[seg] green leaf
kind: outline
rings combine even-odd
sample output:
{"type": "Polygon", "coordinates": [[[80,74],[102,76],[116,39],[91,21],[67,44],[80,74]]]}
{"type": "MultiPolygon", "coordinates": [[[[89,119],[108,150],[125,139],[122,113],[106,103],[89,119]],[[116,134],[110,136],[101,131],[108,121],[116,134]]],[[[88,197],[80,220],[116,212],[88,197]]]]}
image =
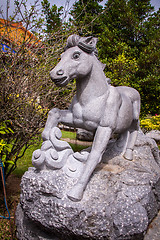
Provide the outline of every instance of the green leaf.
{"type": "Polygon", "coordinates": [[[10,160],[7,160],[9,161],[5,161],[8,163],[14,165],[14,162],[10,160]]]}
{"type": "Polygon", "coordinates": [[[6,132],[2,130],[0,130],[0,134],[4,134],[2,135],[6,134],[6,132]]]}
{"type": "Polygon", "coordinates": [[[10,128],[7,129],[12,133],[14,133],[14,131],[10,128]]]}

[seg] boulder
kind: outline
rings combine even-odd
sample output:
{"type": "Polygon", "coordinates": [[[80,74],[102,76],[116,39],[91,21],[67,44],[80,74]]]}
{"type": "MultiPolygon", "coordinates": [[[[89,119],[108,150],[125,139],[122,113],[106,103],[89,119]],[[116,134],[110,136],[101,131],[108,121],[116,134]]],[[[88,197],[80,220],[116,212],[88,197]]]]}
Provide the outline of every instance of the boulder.
{"type": "Polygon", "coordinates": [[[128,161],[122,156],[122,152],[115,140],[110,141],[101,163],[96,168],[84,192],[83,199],[78,202],[73,202],[67,197],[67,193],[78,180],[79,174],[84,168],[86,163],[82,161],[76,161],[75,157],[66,162],[65,166],[58,170],[45,169],[39,170],[33,167],[28,169],[22,178],[21,185],[21,193],[20,202],[16,212],[17,238],[25,240],[39,239],[68,240],[83,240],[87,239],[94,240],[133,240],[144,239],[148,226],[157,214],[160,207],[160,160],[158,148],[154,140],[147,137],[141,132],[139,132],[136,142],[133,161],[128,161]]]}
{"type": "Polygon", "coordinates": [[[156,142],[160,142],[160,131],[158,130],[152,130],[148,132],[145,134],[145,135],[150,138],[154,139],[156,142]]]}

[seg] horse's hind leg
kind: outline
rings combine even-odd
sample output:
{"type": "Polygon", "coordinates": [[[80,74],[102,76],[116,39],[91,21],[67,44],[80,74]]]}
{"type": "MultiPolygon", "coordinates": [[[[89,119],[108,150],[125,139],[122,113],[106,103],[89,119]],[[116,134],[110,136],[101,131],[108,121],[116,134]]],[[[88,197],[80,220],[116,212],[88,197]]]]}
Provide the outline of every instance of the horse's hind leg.
{"type": "MultiPolygon", "coordinates": [[[[133,127],[130,131],[129,129],[129,135],[127,144],[126,149],[124,155],[125,158],[129,160],[132,160],[133,158],[133,151],[136,139],[137,138],[138,128],[133,130],[133,127]]],[[[138,125],[137,122],[137,120],[133,120],[132,126],[134,126],[138,125]]]]}
{"type": "Polygon", "coordinates": [[[125,152],[124,155],[125,158],[129,160],[132,160],[133,158],[133,151],[139,128],[139,121],[140,105],[140,100],[139,102],[138,100],[133,103],[133,120],[131,125],[129,129],[128,128],[129,134],[128,139],[125,152]]]}

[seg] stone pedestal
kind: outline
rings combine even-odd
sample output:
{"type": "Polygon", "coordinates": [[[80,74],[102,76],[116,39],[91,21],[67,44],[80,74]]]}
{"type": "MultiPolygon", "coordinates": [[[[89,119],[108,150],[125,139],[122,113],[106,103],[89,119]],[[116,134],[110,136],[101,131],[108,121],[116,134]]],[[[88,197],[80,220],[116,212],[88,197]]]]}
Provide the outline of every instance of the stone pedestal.
{"type": "Polygon", "coordinates": [[[143,134],[139,132],[134,151],[134,161],[129,161],[124,159],[116,141],[112,140],[103,156],[102,162],[98,165],[89,182],[84,193],[83,198],[80,202],[74,202],[67,198],[67,192],[77,181],[80,168],[82,172],[85,166],[85,162],[68,163],[59,170],[36,170],[34,167],[29,169],[22,178],[20,203],[17,209],[16,215],[17,233],[18,239],[29,240],[43,239],[64,240],[83,240],[87,239],[102,240],[133,240],[143,239],[149,224],[157,214],[160,207],[160,169],[159,165],[160,161],[158,148],[154,141],[143,134]]]}

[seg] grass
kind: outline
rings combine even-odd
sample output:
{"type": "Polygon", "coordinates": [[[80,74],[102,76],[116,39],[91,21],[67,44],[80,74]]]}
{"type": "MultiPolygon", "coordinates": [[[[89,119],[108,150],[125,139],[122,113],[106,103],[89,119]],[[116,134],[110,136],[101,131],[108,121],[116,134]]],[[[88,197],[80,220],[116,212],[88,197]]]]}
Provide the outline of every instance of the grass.
{"type": "Polygon", "coordinates": [[[61,130],[62,134],[62,138],[68,138],[76,140],[76,132],[62,131],[61,130]]]}
{"type": "Polygon", "coordinates": [[[27,172],[28,168],[33,166],[32,163],[31,158],[32,160],[32,155],[35,150],[40,148],[41,146],[41,142],[37,143],[36,143],[28,148],[25,153],[23,157],[17,161],[17,167],[13,173],[14,174],[18,177],[21,177],[25,172],[26,170],[27,172]]]}

